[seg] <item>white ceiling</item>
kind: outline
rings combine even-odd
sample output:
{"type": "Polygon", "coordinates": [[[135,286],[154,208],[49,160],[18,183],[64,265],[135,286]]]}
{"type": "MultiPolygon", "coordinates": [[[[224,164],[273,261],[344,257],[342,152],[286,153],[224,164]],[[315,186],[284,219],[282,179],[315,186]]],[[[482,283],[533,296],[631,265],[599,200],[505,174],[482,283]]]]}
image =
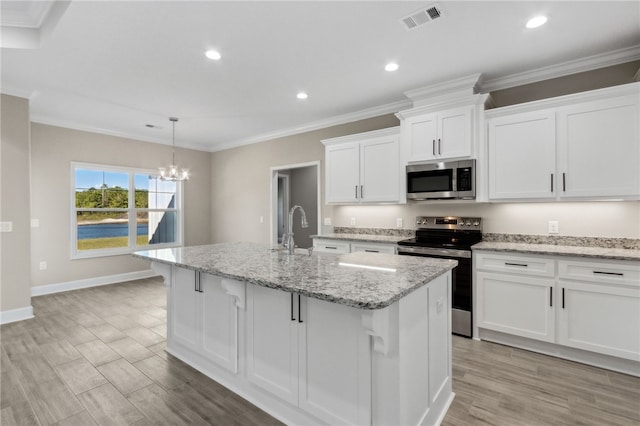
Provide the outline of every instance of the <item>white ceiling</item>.
{"type": "Polygon", "coordinates": [[[361,117],[376,115],[408,107],[405,91],[479,72],[490,82],[507,76],[593,56],[621,62],[640,58],[640,1],[561,1],[539,2],[515,1],[438,1],[443,17],[408,32],[399,20],[434,1],[293,1],[285,2],[157,1],[118,2],[67,1],[51,34],[36,48],[2,48],[2,92],[30,97],[33,121],[124,136],[161,143],[171,143],[170,115],[180,117],[176,130],[176,144],[211,151],[361,117]],[[536,14],[546,14],[550,21],[538,30],[525,29],[525,22],[536,14]],[[215,47],[223,56],[218,62],[205,58],[204,50],[215,47]],[[387,61],[396,61],[401,68],[392,74],[383,70],[387,61]],[[308,91],[309,99],[300,102],[295,96],[298,91],[308,91]]]}

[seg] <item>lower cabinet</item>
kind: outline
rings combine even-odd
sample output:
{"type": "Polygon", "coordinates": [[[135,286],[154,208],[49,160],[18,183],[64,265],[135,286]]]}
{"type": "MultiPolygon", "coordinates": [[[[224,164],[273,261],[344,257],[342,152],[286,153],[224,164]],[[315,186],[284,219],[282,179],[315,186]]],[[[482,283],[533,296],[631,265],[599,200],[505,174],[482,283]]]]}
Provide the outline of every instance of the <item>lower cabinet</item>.
{"type": "Polygon", "coordinates": [[[361,314],[358,310],[341,305],[259,286],[247,285],[247,376],[249,381],[330,424],[369,424],[371,420],[370,391],[371,387],[370,354],[369,340],[361,324],[361,314]]]}
{"type": "Polygon", "coordinates": [[[229,294],[231,288],[238,288],[242,291],[244,283],[194,271],[185,268],[173,267],[172,272],[173,276],[170,292],[171,314],[169,318],[168,331],[171,336],[170,340],[234,373],[238,372],[238,318],[236,298],[229,294]]]}
{"type": "Polygon", "coordinates": [[[566,258],[557,258],[483,251],[475,252],[476,318],[478,328],[491,330],[634,361],[640,361],[640,266],[637,262],[613,261],[594,262],[590,260],[566,258]]]}

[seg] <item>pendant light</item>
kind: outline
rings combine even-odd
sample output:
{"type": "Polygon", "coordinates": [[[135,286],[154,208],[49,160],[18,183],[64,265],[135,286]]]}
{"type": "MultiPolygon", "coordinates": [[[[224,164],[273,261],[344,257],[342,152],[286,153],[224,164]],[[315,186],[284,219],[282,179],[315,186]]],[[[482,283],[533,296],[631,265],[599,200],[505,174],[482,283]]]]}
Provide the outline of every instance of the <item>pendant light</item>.
{"type": "Polygon", "coordinates": [[[172,157],[172,161],[168,168],[161,167],[159,168],[160,174],[160,179],[166,181],[183,181],[189,179],[189,170],[183,168],[179,173],[175,160],[175,125],[179,118],[173,117],[169,117],[169,119],[172,123],[173,132],[172,135],[172,142],[173,146],[172,157]]]}

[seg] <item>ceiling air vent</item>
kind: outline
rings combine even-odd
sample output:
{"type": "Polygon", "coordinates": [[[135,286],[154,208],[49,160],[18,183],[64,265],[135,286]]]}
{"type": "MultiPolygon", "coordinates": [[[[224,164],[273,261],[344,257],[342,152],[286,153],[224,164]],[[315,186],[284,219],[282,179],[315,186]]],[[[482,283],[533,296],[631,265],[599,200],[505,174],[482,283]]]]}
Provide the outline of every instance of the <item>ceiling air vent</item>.
{"type": "Polygon", "coordinates": [[[427,23],[439,18],[442,17],[442,10],[436,5],[432,5],[425,8],[423,8],[401,19],[402,23],[403,23],[407,30],[410,30],[427,23]]]}

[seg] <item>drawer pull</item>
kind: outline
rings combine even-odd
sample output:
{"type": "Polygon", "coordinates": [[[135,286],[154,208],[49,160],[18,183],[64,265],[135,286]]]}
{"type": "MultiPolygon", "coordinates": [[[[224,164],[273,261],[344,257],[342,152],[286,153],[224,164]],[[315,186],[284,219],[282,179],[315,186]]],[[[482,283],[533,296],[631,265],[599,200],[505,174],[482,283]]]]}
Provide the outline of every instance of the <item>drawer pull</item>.
{"type": "Polygon", "coordinates": [[[507,266],[510,266],[525,267],[525,268],[528,267],[528,264],[514,263],[505,262],[506,267],[507,266]]]}
{"type": "Polygon", "coordinates": [[[375,253],[379,253],[379,250],[374,250],[366,249],[363,251],[368,252],[375,253]]]}
{"type": "Polygon", "coordinates": [[[550,287],[550,307],[553,307],[553,287],[550,287]]]}
{"type": "Polygon", "coordinates": [[[565,288],[562,288],[562,309],[565,309],[565,288]]]}
{"type": "Polygon", "coordinates": [[[616,276],[623,277],[624,275],[624,273],[609,272],[599,271],[595,271],[594,269],[593,273],[595,274],[612,276],[616,276]]]}
{"type": "Polygon", "coordinates": [[[333,246],[325,246],[325,249],[328,249],[337,250],[337,247],[333,246]]]}

